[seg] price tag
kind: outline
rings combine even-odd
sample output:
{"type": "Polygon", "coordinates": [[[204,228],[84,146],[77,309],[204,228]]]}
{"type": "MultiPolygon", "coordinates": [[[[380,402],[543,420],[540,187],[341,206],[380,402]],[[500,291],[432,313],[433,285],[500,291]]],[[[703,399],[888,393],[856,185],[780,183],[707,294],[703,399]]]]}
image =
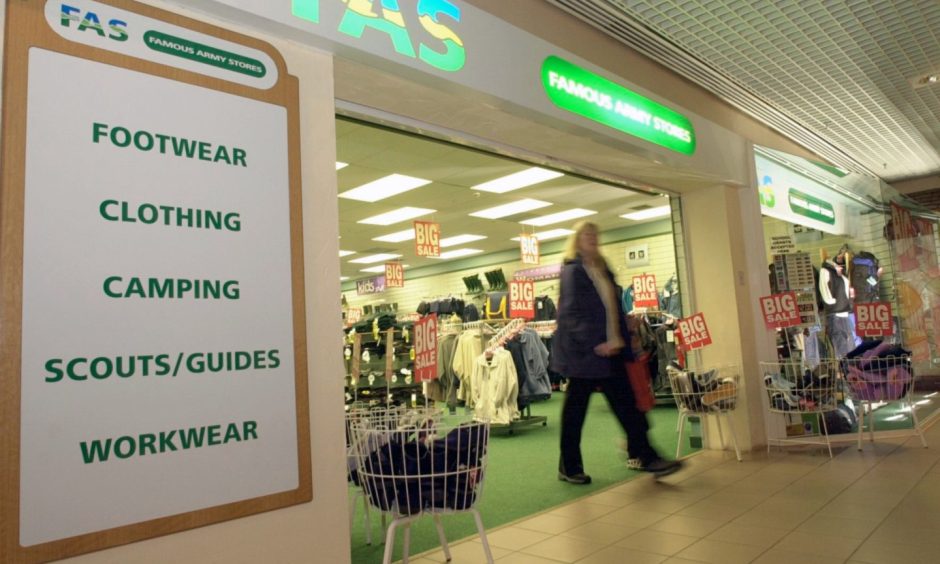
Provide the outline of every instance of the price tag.
{"type": "Polygon", "coordinates": [[[894,334],[894,330],[891,303],[887,302],[873,302],[867,303],[855,304],[856,326],[855,324],[856,334],[860,337],[872,337],[889,336],[894,334]]]}
{"type": "Polygon", "coordinates": [[[679,339],[682,346],[683,350],[693,350],[707,346],[713,343],[703,314],[698,313],[688,318],[678,320],[679,339]]]}
{"type": "Polygon", "coordinates": [[[800,325],[801,321],[796,292],[789,292],[762,297],[759,300],[766,327],[772,329],[790,327],[800,325]]]}
{"type": "Polygon", "coordinates": [[[441,229],[439,223],[422,221],[414,221],[415,241],[415,245],[416,255],[420,257],[440,257],[440,237],[441,229]]]}
{"type": "Polygon", "coordinates": [[[403,269],[403,265],[399,262],[391,262],[385,264],[385,288],[400,288],[404,286],[403,269]]]}
{"type": "Polygon", "coordinates": [[[437,339],[437,327],[438,323],[437,314],[430,314],[416,322],[414,327],[415,375],[415,382],[421,382],[437,378],[437,356],[438,352],[437,339]]]}
{"type": "Polygon", "coordinates": [[[658,308],[659,304],[657,293],[655,275],[653,274],[644,274],[633,277],[634,297],[634,307],[654,308],[658,308]]]}
{"type": "Polygon", "coordinates": [[[534,319],[535,314],[534,297],[534,282],[526,280],[524,281],[514,281],[510,282],[510,317],[526,319],[534,319]]]}

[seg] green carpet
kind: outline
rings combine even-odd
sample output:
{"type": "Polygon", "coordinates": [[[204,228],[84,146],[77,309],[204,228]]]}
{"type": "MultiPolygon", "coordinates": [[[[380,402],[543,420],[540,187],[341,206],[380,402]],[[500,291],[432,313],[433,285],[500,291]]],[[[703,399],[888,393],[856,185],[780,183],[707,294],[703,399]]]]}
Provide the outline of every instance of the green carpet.
{"type": "MultiPolygon", "coordinates": [[[[548,425],[522,428],[511,436],[494,432],[490,439],[488,469],[482,498],[478,505],[484,525],[488,529],[528,516],[641,475],[624,467],[625,455],[620,449],[624,438],[623,433],[602,394],[593,394],[583,433],[582,448],[586,472],[592,476],[593,484],[586,486],[577,486],[561,482],[557,478],[560,412],[564,394],[556,393],[551,400],[533,405],[532,415],[548,416],[548,425]]],[[[357,564],[378,563],[382,561],[384,531],[377,511],[372,512],[373,546],[366,545],[361,499],[357,505],[352,533],[352,563],[357,564]]],[[[651,426],[650,439],[663,456],[670,458],[675,454],[677,410],[673,407],[656,407],[649,415],[651,426]]],[[[414,555],[439,546],[432,519],[426,515],[412,525],[410,554],[414,555]]],[[[444,516],[442,520],[448,540],[455,541],[477,533],[471,514],[444,516]]],[[[400,531],[396,539],[395,560],[400,559],[402,541],[400,531]]]]}

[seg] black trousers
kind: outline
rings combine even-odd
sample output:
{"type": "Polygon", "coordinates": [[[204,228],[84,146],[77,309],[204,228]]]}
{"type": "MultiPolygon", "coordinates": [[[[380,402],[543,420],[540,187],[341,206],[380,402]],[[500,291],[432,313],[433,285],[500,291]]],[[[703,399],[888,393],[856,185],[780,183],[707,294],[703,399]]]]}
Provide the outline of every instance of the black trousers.
{"type": "Polygon", "coordinates": [[[600,379],[569,378],[562,412],[561,453],[559,471],[567,475],[574,475],[584,471],[580,444],[583,427],[591,394],[598,387],[603,393],[627,436],[629,457],[640,459],[645,465],[659,457],[650,443],[647,435],[649,425],[645,415],[636,408],[633,392],[625,373],[622,369],[613,373],[612,377],[600,379]]]}

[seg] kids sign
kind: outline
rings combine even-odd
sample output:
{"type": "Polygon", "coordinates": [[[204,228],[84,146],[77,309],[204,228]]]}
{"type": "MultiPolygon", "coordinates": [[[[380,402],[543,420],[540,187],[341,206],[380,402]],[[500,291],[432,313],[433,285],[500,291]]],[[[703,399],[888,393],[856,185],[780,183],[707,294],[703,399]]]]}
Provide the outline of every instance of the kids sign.
{"type": "Polygon", "coordinates": [[[801,321],[796,292],[789,292],[762,297],[760,299],[760,304],[766,327],[770,329],[785,328],[800,325],[801,321]]]}
{"type": "Polygon", "coordinates": [[[534,319],[535,310],[534,301],[534,282],[528,280],[510,282],[510,307],[511,317],[526,319],[534,319]]]}
{"type": "Polygon", "coordinates": [[[703,315],[702,313],[697,313],[691,317],[678,320],[679,336],[683,350],[693,350],[707,346],[713,343],[703,315]]]}
{"type": "Polygon", "coordinates": [[[385,288],[400,288],[404,286],[403,269],[403,265],[399,262],[391,262],[385,264],[385,288]]]}
{"type": "Polygon", "coordinates": [[[437,314],[430,314],[417,321],[414,326],[415,342],[414,346],[415,354],[415,378],[417,383],[437,378],[437,314]]]}
{"type": "Polygon", "coordinates": [[[415,243],[416,255],[422,257],[440,257],[440,224],[434,222],[414,221],[415,243]]]}
{"type": "Polygon", "coordinates": [[[650,307],[657,308],[659,304],[656,286],[655,274],[644,274],[642,275],[633,277],[634,297],[634,307],[650,307]]]}
{"type": "Polygon", "coordinates": [[[872,337],[889,336],[894,334],[893,319],[891,305],[889,302],[874,302],[870,303],[859,303],[855,304],[856,327],[856,334],[860,337],[872,337]]]}
{"type": "Polygon", "coordinates": [[[538,265],[540,260],[540,254],[539,241],[537,237],[533,235],[521,234],[520,239],[521,263],[528,264],[538,265]]]}

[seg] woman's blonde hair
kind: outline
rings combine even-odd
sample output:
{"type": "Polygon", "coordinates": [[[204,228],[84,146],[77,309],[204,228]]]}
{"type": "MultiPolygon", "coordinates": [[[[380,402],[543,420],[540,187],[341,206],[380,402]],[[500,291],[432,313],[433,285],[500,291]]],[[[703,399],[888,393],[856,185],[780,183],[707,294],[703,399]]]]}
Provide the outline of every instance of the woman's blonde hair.
{"type": "MultiPolygon", "coordinates": [[[[563,258],[566,261],[575,259],[579,255],[578,242],[581,234],[587,231],[592,230],[599,235],[599,228],[595,223],[588,221],[581,221],[574,225],[574,233],[571,234],[566,242],[563,258]]],[[[598,252],[598,258],[603,264],[607,264],[605,258],[598,252]]]]}

